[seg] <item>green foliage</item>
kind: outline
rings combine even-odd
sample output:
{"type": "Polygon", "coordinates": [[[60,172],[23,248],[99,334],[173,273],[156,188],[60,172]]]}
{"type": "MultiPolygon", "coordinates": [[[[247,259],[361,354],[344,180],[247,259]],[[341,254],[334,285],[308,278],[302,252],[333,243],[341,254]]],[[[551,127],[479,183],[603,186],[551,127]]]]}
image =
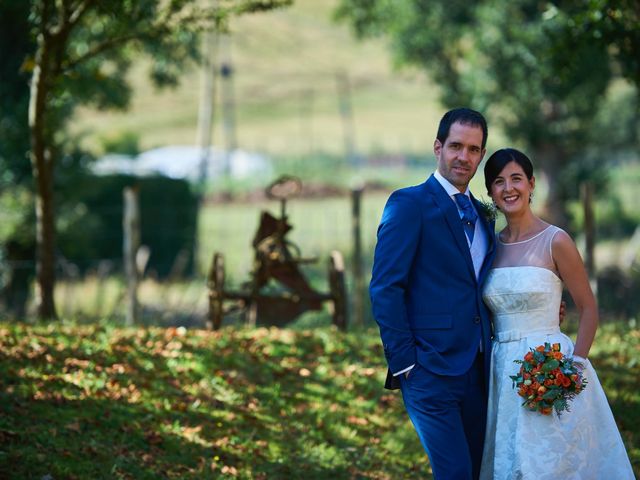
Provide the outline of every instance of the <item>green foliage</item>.
{"type": "Polygon", "coordinates": [[[206,29],[224,29],[229,15],[270,9],[289,4],[291,0],[251,0],[219,2],[214,8],[191,0],[165,2],[157,0],[131,1],[120,0],[115,2],[81,3],[72,9],[65,5],[54,6],[42,1],[33,1],[29,21],[35,31],[47,33],[48,62],[54,76],[49,103],[51,117],[49,123],[50,128],[57,130],[63,127],[77,105],[92,105],[102,109],[125,109],[130,102],[131,91],[127,76],[130,67],[142,54],[151,60],[149,73],[157,86],[176,86],[186,63],[199,59],[198,33],[206,29]]]}
{"type": "MultiPolygon", "coordinates": [[[[583,7],[565,8],[565,1],[559,6],[534,0],[485,0],[481,2],[420,1],[392,2],[385,0],[343,0],[337,14],[349,20],[358,34],[366,36],[388,35],[399,62],[418,65],[427,70],[441,88],[441,97],[446,106],[468,105],[486,113],[493,124],[498,123],[512,142],[524,147],[550,179],[548,202],[552,219],[564,223],[564,201],[576,193],[567,188],[577,176],[571,169],[572,165],[580,163],[591,145],[599,143],[604,132],[593,135],[596,117],[614,75],[608,46],[586,35],[576,36],[571,43],[567,44],[568,33],[575,27],[576,17],[583,7]]],[[[635,59],[640,53],[635,44],[635,59]]],[[[613,146],[609,145],[609,157],[613,152],[613,146]]],[[[599,170],[590,173],[598,178],[599,170]]]]}
{"type": "Polygon", "coordinates": [[[86,326],[61,323],[50,327],[1,323],[0,328],[0,430],[3,445],[0,475],[4,478],[40,478],[48,474],[56,478],[159,478],[203,479],[226,478],[253,479],[418,479],[431,478],[428,462],[402,405],[401,395],[383,390],[385,362],[377,333],[368,331],[346,334],[328,328],[300,331],[270,329],[207,331],[178,329],[121,329],[109,324],[86,326]]]}
{"type": "Polygon", "coordinates": [[[640,87],[640,62],[638,62],[638,52],[640,52],[640,32],[638,28],[640,21],[640,13],[635,0],[592,0],[588,2],[574,2],[570,0],[555,0],[550,2],[567,13],[568,19],[563,48],[570,51],[573,44],[587,42],[594,43],[607,47],[611,55],[619,65],[624,76],[640,87]]]}
{"type": "MultiPolygon", "coordinates": [[[[0,96],[0,191],[16,184],[23,184],[31,182],[31,173],[27,155],[29,143],[27,114],[29,99],[29,74],[25,70],[25,57],[35,48],[28,35],[28,2],[14,2],[2,1],[0,5],[0,45],[4,46],[0,50],[0,96]]],[[[0,237],[1,244],[8,237],[0,237]]]]}
{"type": "Polygon", "coordinates": [[[29,283],[35,271],[32,261],[34,253],[35,235],[35,222],[31,167],[28,159],[29,141],[28,111],[29,97],[29,74],[25,68],[25,59],[35,48],[28,34],[29,30],[28,20],[29,2],[14,2],[2,1],[0,5],[0,54],[0,269],[0,301],[4,307],[20,313],[28,292],[29,283]]]}
{"type": "Polygon", "coordinates": [[[116,175],[101,177],[88,175],[79,179],[73,197],[67,200],[68,209],[60,219],[60,252],[66,260],[78,266],[82,272],[89,268],[97,268],[99,261],[108,261],[119,271],[122,264],[123,219],[123,187],[128,186],[137,186],[139,190],[141,232],[141,244],[150,247],[151,253],[147,269],[161,279],[170,274],[179,254],[186,255],[185,269],[182,273],[190,274],[193,270],[193,249],[195,240],[196,220],[198,202],[188,183],[184,181],[160,177],[137,178],[124,175],[116,175]]]}
{"type": "MultiPolygon", "coordinates": [[[[593,205],[594,210],[596,233],[596,238],[599,243],[608,240],[615,242],[626,241],[633,233],[640,222],[640,199],[637,194],[636,186],[640,178],[640,169],[635,162],[623,162],[611,164],[604,164],[600,158],[600,162],[605,170],[603,174],[614,188],[598,191],[593,205]]],[[[584,208],[581,201],[577,201],[567,204],[572,220],[570,227],[571,232],[582,232],[584,228],[584,208]]],[[[599,183],[595,182],[596,189],[599,183]]]]}
{"type": "Polygon", "coordinates": [[[121,131],[116,133],[102,138],[102,149],[105,153],[116,154],[121,154],[134,156],[140,154],[139,140],[139,136],[137,133],[128,131],[121,131]]]}
{"type": "Polygon", "coordinates": [[[604,269],[598,273],[598,302],[600,309],[620,318],[627,319],[638,319],[640,312],[640,299],[637,292],[640,291],[640,268],[636,265],[627,272],[615,266],[611,266],[604,269]]]}

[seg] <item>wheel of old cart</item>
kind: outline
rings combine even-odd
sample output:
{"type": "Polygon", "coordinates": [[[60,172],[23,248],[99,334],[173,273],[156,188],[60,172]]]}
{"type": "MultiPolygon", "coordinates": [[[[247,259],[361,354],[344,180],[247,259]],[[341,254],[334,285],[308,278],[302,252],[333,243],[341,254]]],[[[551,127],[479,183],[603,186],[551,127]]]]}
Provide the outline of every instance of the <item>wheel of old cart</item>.
{"type": "Polygon", "coordinates": [[[331,251],[329,262],[329,281],[330,293],[333,303],[333,323],[341,329],[346,329],[347,321],[347,300],[344,269],[344,262],[342,254],[338,251],[331,251]]]}
{"type": "Polygon", "coordinates": [[[223,317],[224,286],[225,278],[224,257],[220,252],[215,252],[209,273],[208,283],[209,293],[209,311],[211,327],[215,330],[219,329],[222,323],[223,317]]]}

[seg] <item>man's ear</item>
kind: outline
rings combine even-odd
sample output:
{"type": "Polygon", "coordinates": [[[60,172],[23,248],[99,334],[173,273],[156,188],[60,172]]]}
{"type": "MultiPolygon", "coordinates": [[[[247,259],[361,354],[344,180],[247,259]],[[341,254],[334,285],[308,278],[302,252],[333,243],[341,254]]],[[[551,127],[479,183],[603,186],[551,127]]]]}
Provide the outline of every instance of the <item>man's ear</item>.
{"type": "Polygon", "coordinates": [[[437,138],[434,142],[434,154],[438,157],[440,156],[442,149],[442,144],[437,138]]]}

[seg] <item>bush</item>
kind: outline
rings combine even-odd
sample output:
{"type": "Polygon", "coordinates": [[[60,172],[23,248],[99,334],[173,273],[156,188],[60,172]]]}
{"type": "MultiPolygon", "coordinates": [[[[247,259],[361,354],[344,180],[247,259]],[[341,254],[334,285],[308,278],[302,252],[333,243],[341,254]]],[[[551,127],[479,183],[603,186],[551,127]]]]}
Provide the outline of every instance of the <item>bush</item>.
{"type": "Polygon", "coordinates": [[[618,267],[608,267],[599,274],[597,279],[598,283],[598,300],[600,309],[616,317],[626,319],[635,318],[640,311],[640,297],[637,293],[640,289],[640,270],[633,268],[627,273],[618,267]]]}
{"type": "Polygon", "coordinates": [[[125,175],[106,176],[85,176],[74,193],[78,201],[60,218],[67,224],[60,228],[61,234],[58,243],[62,255],[65,259],[78,267],[81,273],[97,267],[102,262],[109,262],[121,269],[123,254],[123,189],[127,186],[137,186],[139,190],[141,233],[141,244],[149,247],[151,252],[147,268],[160,279],[170,274],[178,258],[185,262],[182,273],[192,274],[194,264],[194,249],[198,201],[187,182],[158,176],[141,178],[125,175]]]}

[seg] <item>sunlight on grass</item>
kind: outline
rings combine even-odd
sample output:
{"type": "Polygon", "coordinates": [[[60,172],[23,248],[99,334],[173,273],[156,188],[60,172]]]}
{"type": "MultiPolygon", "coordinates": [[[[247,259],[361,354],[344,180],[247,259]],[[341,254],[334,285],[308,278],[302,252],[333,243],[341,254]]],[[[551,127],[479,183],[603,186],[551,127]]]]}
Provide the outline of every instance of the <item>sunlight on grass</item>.
{"type": "MultiPolygon", "coordinates": [[[[376,330],[345,334],[329,327],[301,330],[267,328],[234,330],[228,328],[219,332],[174,328],[119,328],[109,323],[80,325],[65,321],[57,324],[31,326],[4,322],[0,326],[0,438],[3,442],[2,457],[12,470],[0,469],[2,478],[39,478],[47,474],[63,478],[102,478],[105,471],[112,478],[241,478],[341,479],[366,478],[385,480],[431,478],[428,462],[403,408],[400,394],[382,390],[385,366],[376,330]]],[[[640,398],[638,392],[640,373],[640,331],[626,323],[603,323],[590,357],[604,386],[637,474],[640,466],[640,398]]]]}

